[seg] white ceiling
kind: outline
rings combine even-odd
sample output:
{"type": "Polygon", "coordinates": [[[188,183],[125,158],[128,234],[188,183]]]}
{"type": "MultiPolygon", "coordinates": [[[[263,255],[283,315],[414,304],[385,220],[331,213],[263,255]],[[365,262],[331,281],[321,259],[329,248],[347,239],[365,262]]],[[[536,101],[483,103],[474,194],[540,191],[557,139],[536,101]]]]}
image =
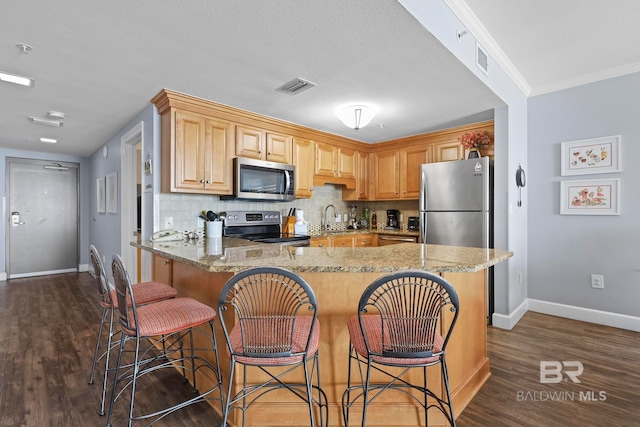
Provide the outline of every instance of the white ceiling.
{"type": "MultiPolygon", "coordinates": [[[[149,100],[163,87],[370,143],[492,118],[492,110],[503,103],[463,66],[395,0],[197,0],[187,1],[165,0],[7,0],[0,15],[0,70],[35,78],[35,88],[26,88],[0,82],[0,147],[89,156],[149,104],[149,100]],[[365,101],[381,108],[371,124],[357,132],[346,128],[333,114],[338,105],[365,101]],[[291,97],[274,89],[297,76],[317,83],[316,87],[291,97]],[[53,109],[67,114],[62,129],[30,123],[28,116],[44,116],[53,109]],[[24,42],[34,48],[26,55],[15,44],[24,42]],[[59,144],[42,144],[39,137],[58,138],[59,144]]],[[[640,27],[631,21],[640,15],[640,3],[635,0],[445,0],[484,44],[491,56],[510,72],[525,94],[541,93],[640,70],[640,27]]]]}

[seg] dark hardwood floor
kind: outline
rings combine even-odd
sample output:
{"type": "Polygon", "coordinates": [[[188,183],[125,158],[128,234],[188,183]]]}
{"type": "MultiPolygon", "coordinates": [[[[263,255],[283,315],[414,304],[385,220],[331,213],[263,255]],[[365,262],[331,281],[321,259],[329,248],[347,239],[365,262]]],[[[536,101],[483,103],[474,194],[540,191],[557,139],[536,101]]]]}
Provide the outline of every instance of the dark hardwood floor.
{"type": "MultiPolygon", "coordinates": [[[[511,332],[489,327],[489,352],[492,376],[457,420],[458,427],[495,426],[640,426],[640,333],[633,332],[528,312],[511,332]],[[540,361],[578,361],[584,365],[578,384],[566,378],[558,384],[540,383],[540,361]]],[[[81,426],[103,426],[107,418],[99,416],[100,380],[91,385],[87,384],[100,311],[92,277],[87,273],[75,273],[0,282],[0,427],[81,426]]],[[[139,408],[162,404],[177,394],[190,393],[178,374],[168,371],[161,376],[152,375],[153,382],[137,401],[139,408]]],[[[220,418],[205,403],[183,409],[159,422],[156,426],[220,426],[220,418]]],[[[117,401],[112,426],[126,425],[126,401],[117,401]]],[[[567,372],[576,369],[568,365],[567,372]]]]}

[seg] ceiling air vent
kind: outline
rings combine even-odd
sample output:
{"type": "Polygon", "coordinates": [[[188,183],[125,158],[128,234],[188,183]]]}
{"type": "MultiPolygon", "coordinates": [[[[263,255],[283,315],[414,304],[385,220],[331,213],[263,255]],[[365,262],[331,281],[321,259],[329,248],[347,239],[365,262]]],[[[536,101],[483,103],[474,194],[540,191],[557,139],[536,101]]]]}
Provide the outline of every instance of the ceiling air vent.
{"type": "Polygon", "coordinates": [[[481,69],[484,74],[488,75],[488,55],[484,48],[478,43],[476,41],[476,65],[481,69]]]}
{"type": "Polygon", "coordinates": [[[316,84],[306,80],[299,78],[290,81],[286,83],[280,87],[275,90],[286,93],[290,95],[294,95],[299,93],[305,90],[316,86],[316,84]]]}

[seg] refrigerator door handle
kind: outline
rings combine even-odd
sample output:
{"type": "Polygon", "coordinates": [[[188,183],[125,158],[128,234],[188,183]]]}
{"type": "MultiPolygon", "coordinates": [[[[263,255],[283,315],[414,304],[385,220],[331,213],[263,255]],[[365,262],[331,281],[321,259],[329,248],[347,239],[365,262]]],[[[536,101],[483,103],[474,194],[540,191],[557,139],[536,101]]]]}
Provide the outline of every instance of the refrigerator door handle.
{"type": "Polygon", "coordinates": [[[426,172],[424,168],[425,167],[421,167],[421,175],[420,179],[421,185],[421,190],[419,194],[419,210],[421,211],[425,211],[427,210],[426,203],[427,199],[426,176],[426,172]]]}
{"type": "Polygon", "coordinates": [[[421,243],[428,243],[427,240],[427,213],[423,211],[420,211],[420,229],[421,243]]]}

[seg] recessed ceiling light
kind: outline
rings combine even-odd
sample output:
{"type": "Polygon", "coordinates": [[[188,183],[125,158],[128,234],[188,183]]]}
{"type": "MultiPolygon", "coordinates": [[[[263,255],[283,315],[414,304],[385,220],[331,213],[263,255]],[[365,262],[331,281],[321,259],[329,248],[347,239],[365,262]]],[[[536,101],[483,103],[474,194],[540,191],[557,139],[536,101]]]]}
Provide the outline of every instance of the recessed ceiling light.
{"type": "Polygon", "coordinates": [[[33,87],[35,83],[34,79],[5,72],[0,72],[0,81],[3,81],[20,85],[24,86],[33,87]]]}
{"type": "Polygon", "coordinates": [[[57,143],[58,141],[56,139],[46,138],[40,138],[40,141],[44,143],[57,143]]]}
{"type": "Polygon", "coordinates": [[[63,122],[58,120],[51,120],[43,118],[31,116],[29,116],[29,120],[33,121],[35,123],[51,126],[56,127],[61,127],[63,124],[63,122]]]}
{"type": "Polygon", "coordinates": [[[62,112],[56,111],[49,111],[47,114],[49,118],[61,120],[66,118],[66,114],[62,112]]]}

